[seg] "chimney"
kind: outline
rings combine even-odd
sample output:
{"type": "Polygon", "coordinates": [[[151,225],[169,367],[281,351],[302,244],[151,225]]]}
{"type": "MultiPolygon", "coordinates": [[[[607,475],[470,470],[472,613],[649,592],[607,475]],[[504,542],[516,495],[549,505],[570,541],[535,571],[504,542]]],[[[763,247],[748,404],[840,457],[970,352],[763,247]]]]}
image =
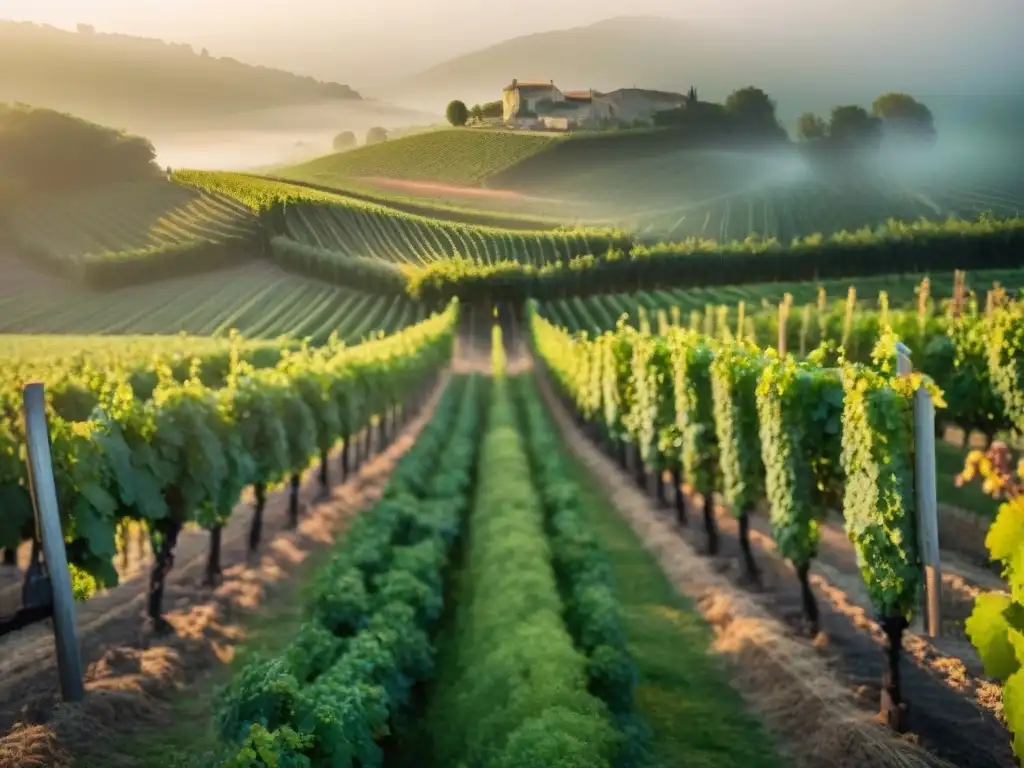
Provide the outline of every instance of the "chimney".
{"type": "Polygon", "coordinates": [[[514,89],[518,87],[518,82],[517,78],[513,78],[512,83],[512,88],[514,89]]]}

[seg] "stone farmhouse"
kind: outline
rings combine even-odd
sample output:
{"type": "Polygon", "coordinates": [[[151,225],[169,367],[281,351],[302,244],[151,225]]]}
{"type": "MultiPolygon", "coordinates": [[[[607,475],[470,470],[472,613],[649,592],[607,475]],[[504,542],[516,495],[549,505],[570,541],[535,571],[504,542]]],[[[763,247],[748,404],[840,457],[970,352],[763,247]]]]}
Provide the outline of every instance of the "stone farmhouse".
{"type": "Polygon", "coordinates": [[[622,88],[605,94],[594,90],[561,91],[552,80],[546,83],[521,81],[514,79],[511,84],[503,89],[503,122],[513,127],[554,130],[595,127],[613,122],[626,124],[651,123],[656,112],[684,107],[688,97],[678,93],[636,88],[622,88]]]}

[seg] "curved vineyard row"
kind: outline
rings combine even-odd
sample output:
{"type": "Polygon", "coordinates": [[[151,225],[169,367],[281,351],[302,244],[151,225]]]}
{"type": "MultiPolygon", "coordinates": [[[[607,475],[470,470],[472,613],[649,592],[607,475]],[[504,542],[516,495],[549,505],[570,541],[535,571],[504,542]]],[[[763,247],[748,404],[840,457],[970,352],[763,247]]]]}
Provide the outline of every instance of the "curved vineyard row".
{"type": "MultiPolygon", "coordinates": [[[[633,293],[611,293],[546,301],[539,305],[543,315],[571,332],[598,333],[613,329],[623,313],[630,315],[629,324],[637,325],[637,308],[642,306],[653,316],[658,310],[677,311],[686,319],[692,311],[706,312],[707,307],[729,306],[731,311],[742,302],[747,317],[766,312],[777,313],[779,303],[789,294],[793,308],[812,303],[816,307],[823,289],[827,297],[848,297],[851,287],[858,298],[857,309],[868,309],[877,304],[875,300],[883,290],[893,308],[915,305],[919,299],[922,277],[914,274],[895,274],[877,277],[781,283],[751,283],[714,287],[681,288],[633,293]]],[[[966,273],[969,286],[982,293],[997,284],[1012,291],[1024,286],[1024,269],[984,270],[966,273]]],[[[929,296],[937,302],[953,297],[954,272],[929,275],[929,296]]]]}
{"type": "Polygon", "coordinates": [[[72,261],[82,257],[150,251],[200,242],[223,242],[256,237],[259,223],[250,210],[230,198],[183,187],[165,180],[113,184],[90,191],[86,194],[44,198],[11,206],[3,213],[3,219],[15,242],[24,249],[57,263],[72,261]]]}
{"type": "MultiPolygon", "coordinates": [[[[208,576],[216,579],[219,569],[219,528],[233,511],[245,486],[253,486],[256,498],[256,539],[267,487],[290,479],[293,490],[291,513],[297,515],[297,479],[318,457],[325,483],[327,454],[342,440],[348,458],[350,438],[377,420],[385,430],[404,407],[449,361],[458,308],[454,304],[443,313],[388,337],[353,347],[331,346],[283,354],[274,367],[255,368],[231,355],[220,387],[207,387],[198,375],[179,382],[170,366],[159,364],[142,381],[153,388],[137,397],[132,385],[141,380],[127,371],[110,370],[85,420],[67,420],[51,409],[51,451],[68,552],[80,597],[118,581],[113,565],[118,525],[125,521],[144,521],[154,537],[157,560],[152,577],[150,615],[158,625],[162,622],[162,585],[172,558],[177,537],[185,524],[196,523],[215,532],[208,576]]],[[[0,548],[13,548],[32,536],[32,514],[26,471],[18,449],[23,441],[14,381],[2,386],[4,419],[0,423],[0,491],[6,502],[0,526],[0,548]]]]}
{"type": "Polygon", "coordinates": [[[0,298],[0,333],[155,334],[185,333],[205,336],[222,335],[235,328],[248,338],[309,337],[317,345],[336,332],[343,341],[356,342],[379,331],[392,332],[424,318],[425,309],[399,296],[384,297],[372,296],[294,276],[266,266],[256,265],[205,276],[183,278],[96,294],[65,287],[48,291],[35,291],[0,298]]]}
{"type": "Polygon", "coordinates": [[[921,219],[973,218],[984,213],[1010,218],[1024,213],[1024,187],[1005,162],[961,168],[954,185],[940,167],[919,167],[912,183],[888,177],[884,170],[872,182],[847,179],[817,180],[799,154],[685,150],[599,162],[547,163],[528,162],[520,171],[531,165],[535,172],[516,179],[513,188],[573,200],[577,209],[587,211],[591,220],[604,219],[637,232],[639,236],[673,240],[691,237],[741,241],[753,235],[790,242],[793,238],[880,226],[890,219],[913,221],[921,219]]]}
{"type": "Polygon", "coordinates": [[[634,246],[627,251],[613,251],[535,266],[515,261],[488,263],[456,258],[429,264],[410,274],[409,293],[432,302],[443,302],[454,295],[471,302],[481,298],[518,302],[627,291],[655,290],[687,286],[711,286],[741,283],[831,279],[899,273],[929,273],[956,269],[967,262],[977,269],[1009,269],[1019,267],[1014,254],[1024,239],[1024,218],[997,220],[983,217],[975,221],[889,222],[881,229],[839,233],[828,238],[814,235],[788,245],[758,239],[721,243],[711,240],[634,246]]]}
{"type": "MultiPolygon", "coordinates": [[[[818,549],[821,522],[829,507],[840,503],[873,606],[893,649],[899,649],[902,634],[919,601],[921,563],[914,532],[913,421],[912,393],[921,377],[892,377],[869,366],[847,363],[832,368],[819,359],[802,362],[765,353],[749,343],[722,341],[667,323],[660,334],[624,327],[591,340],[575,338],[531,310],[530,320],[533,345],[571,407],[594,432],[638,457],[637,468],[659,475],[666,470],[704,496],[703,514],[710,553],[717,553],[717,532],[710,499],[720,489],[740,522],[741,545],[749,553],[746,519],[757,500],[766,499],[771,511],[771,529],[781,555],[794,564],[803,589],[805,618],[815,630],[819,612],[808,582],[808,568],[818,549]]],[[[895,723],[901,705],[897,653],[891,653],[883,691],[883,710],[895,723]]],[[[894,346],[890,336],[877,349],[884,369],[893,370],[894,346]]],[[[685,521],[685,505],[677,495],[679,517],[685,521]]]]}
{"type": "Polygon", "coordinates": [[[589,253],[605,253],[609,248],[628,247],[630,240],[624,233],[605,230],[557,231],[522,231],[462,224],[409,214],[329,192],[262,177],[231,173],[180,171],[174,174],[175,180],[184,185],[232,197],[263,216],[274,230],[299,242],[351,256],[371,257],[398,263],[431,263],[458,256],[486,263],[509,260],[538,265],[589,253]]]}

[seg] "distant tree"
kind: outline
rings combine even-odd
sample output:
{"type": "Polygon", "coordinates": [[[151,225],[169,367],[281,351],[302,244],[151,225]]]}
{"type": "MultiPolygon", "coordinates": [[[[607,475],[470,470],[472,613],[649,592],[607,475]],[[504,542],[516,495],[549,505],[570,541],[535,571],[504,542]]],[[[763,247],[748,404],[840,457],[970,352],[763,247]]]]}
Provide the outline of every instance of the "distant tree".
{"type": "Polygon", "coordinates": [[[446,112],[446,118],[451,125],[456,126],[464,126],[468,120],[469,116],[469,112],[464,102],[459,100],[453,100],[447,105],[446,112]]]}
{"type": "Polygon", "coordinates": [[[829,124],[829,141],[836,146],[846,148],[878,148],[881,142],[881,119],[871,115],[862,107],[855,105],[844,105],[832,108],[829,124]]]}
{"type": "Polygon", "coordinates": [[[800,141],[808,142],[824,140],[828,137],[829,127],[827,122],[821,117],[815,113],[807,112],[800,116],[797,122],[797,136],[800,141]]]}
{"type": "Polygon", "coordinates": [[[469,117],[470,121],[474,121],[478,122],[483,119],[483,112],[481,104],[476,104],[469,109],[469,117]]]}
{"type": "Polygon", "coordinates": [[[201,57],[207,58],[211,57],[210,56],[208,49],[204,47],[201,51],[201,57]]]}
{"type": "Polygon", "coordinates": [[[908,94],[895,92],[885,94],[877,98],[872,105],[872,114],[882,120],[885,133],[898,138],[905,138],[933,144],[937,135],[932,114],[929,108],[908,94]]]}
{"type": "Polygon", "coordinates": [[[81,23],[77,23],[76,28],[77,32],[83,34],[95,34],[95,27],[92,25],[81,23]]]}
{"type": "Polygon", "coordinates": [[[337,152],[342,152],[354,148],[357,144],[357,139],[355,134],[351,131],[345,131],[335,136],[332,142],[333,149],[337,152]]]}
{"type": "Polygon", "coordinates": [[[501,118],[504,113],[504,106],[502,100],[495,100],[497,101],[488,102],[480,105],[481,113],[481,118],[501,118]]]}
{"type": "Polygon", "coordinates": [[[773,126],[777,124],[776,115],[776,103],[762,90],[753,86],[749,86],[735,91],[728,96],[724,105],[727,112],[747,124],[753,126],[773,126]]]}
{"type": "Polygon", "coordinates": [[[367,146],[386,141],[388,138],[388,133],[386,129],[382,127],[376,126],[368,130],[365,143],[367,146]]]}

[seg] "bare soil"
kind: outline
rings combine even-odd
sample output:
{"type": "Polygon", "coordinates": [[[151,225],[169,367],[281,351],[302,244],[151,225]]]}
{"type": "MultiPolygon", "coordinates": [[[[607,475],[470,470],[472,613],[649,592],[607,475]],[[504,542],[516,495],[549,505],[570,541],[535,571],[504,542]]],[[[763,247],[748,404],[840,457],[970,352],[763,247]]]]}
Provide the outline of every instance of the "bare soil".
{"type": "MultiPolygon", "coordinates": [[[[0,768],[62,768],[119,736],[161,721],[173,696],[181,696],[189,684],[233,657],[235,647],[245,639],[244,619],[283,592],[288,580],[313,551],[329,547],[354,515],[378,499],[395,464],[414,442],[446,382],[445,376],[422,413],[387,447],[362,465],[345,483],[335,486],[327,499],[318,499],[319,487],[312,471],[304,478],[300,498],[306,508],[297,531],[286,530],[287,492],[268,496],[264,521],[264,542],[258,563],[247,565],[247,541],[251,512],[242,504],[223,531],[222,560],[226,565],[223,583],[215,589],[202,585],[209,536],[197,530],[182,534],[174,568],[168,580],[165,604],[173,631],[165,636],[152,633],[144,616],[147,581],[143,574],[78,606],[78,633],[86,675],[87,699],[78,705],[59,702],[55,654],[50,622],[34,626],[0,641],[0,730],[7,733],[0,741],[0,768]]],[[[338,462],[334,456],[331,469],[337,473],[338,462]]],[[[111,768],[117,765],[116,755],[109,758],[111,768]]]]}
{"type": "Polygon", "coordinates": [[[869,611],[869,601],[849,542],[839,523],[829,523],[811,580],[821,611],[822,634],[814,638],[806,637],[798,583],[792,567],[778,558],[764,518],[756,515],[751,537],[763,578],[761,587],[752,586],[742,573],[736,521],[723,509],[717,509],[721,548],[717,557],[698,556],[707,546],[698,505],[690,503],[689,526],[681,527],[615,463],[587,439],[548,390],[548,398],[568,444],[593,473],[619,511],[658,558],[680,592],[693,598],[718,635],[717,646],[731,669],[735,683],[783,740],[798,764],[810,766],[882,766],[953,765],[970,768],[1014,766],[1006,728],[999,722],[1001,687],[982,678],[973,649],[962,636],[962,622],[979,588],[998,587],[998,579],[943,552],[945,637],[932,641],[911,630],[904,636],[903,691],[908,706],[906,735],[900,736],[872,721],[878,707],[884,662],[882,636],[869,611]]]}
{"type": "Polygon", "coordinates": [[[509,201],[529,203],[562,203],[558,200],[527,195],[513,190],[485,188],[435,182],[417,181],[386,177],[362,177],[356,180],[382,189],[402,192],[422,197],[460,198],[481,198],[499,201],[509,201]]]}

